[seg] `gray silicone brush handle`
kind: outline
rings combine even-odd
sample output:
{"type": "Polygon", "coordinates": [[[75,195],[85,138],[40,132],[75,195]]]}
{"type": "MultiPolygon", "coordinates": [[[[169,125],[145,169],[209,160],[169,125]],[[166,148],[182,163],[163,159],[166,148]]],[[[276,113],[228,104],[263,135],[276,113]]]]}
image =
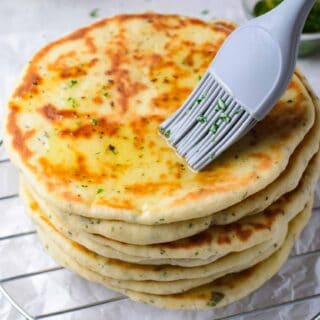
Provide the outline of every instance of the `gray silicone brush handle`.
{"type": "MultiPolygon", "coordinates": [[[[285,90],[293,74],[297,58],[300,37],[306,20],[316,0],[285,0],[273,10],[268,13],[249,22],[249,24],[258,26],[268,31],[273,39],[277,40],[281,54],[281,65],[278,82],[276,89],[273,93],[273,97],[268,98],[272,100],[277,100],[285,90]]],[[[262,119],[274,105],[269,103],[266,107],[255,111],[255,118],[259,120],[262,119]]]]}
{"type": "Polygon", "coordinates": [[[221,84],[223,84],[229,94],[235,98],[239,104],[243,106],[249,112],[252,117],[258,121],[262,119],[272,108],[280,98],[285,90],[292,76],[297,56],[299,40],[304,23],[312,7],[316,0],[284,0],[280,5],[266,14],[257,18],[251,20],[234,31],[225,42],[217,54],[211,65],[209,70],[221,84]]]}
{"type": "Polygon", "coordinates": [[[270,12],[252,21],[256,24],[269,31],[273,38],[278,40],[283,57],[287,57],[284,61],[288,74],[288,78],[293,73],[298,51],[299,42],[303,27],[308,16],[316,0],[285,0],[280,5],[270,12]]]}

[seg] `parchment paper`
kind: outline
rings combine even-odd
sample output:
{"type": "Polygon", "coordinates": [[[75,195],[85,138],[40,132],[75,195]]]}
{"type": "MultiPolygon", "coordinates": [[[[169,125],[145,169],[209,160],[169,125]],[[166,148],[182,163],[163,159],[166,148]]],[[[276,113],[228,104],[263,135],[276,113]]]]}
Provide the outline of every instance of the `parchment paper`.
{"type": "MultiPolygon", "coordinates": [[[[1,0],[0,5],[0,76],[0,101],[1,123],[4,104],[23,66],[37,49],[46,43],[76,28],[103,17],[124,12],[141,12],[149,10],[170,13],[176,13],[200,17],[207,20],[218,17],[230,19],[239,23],[246,19],[239,0],[220,1],[216,0],[129,0],[125,1],[47,0],[1,0]],[[90,12],[97,8],[97,17],[91,17],[90,12]]],[[[251,320],[274,319],[307,320],[320,311],[320,301],[318,297],[285,306],[280,305],[284,302],[320,294],[320,262],[318,250],[320,249],[320,210],[315,210],[312,219],[292,253],[292,257],[275,277],[254,294],[222,310],[201,312],[161,310],[125,299],[64,315],[58,315],[52,319],[92,319],[96,320],[105,319],[151,319],[155,320],[166,319],[184,320],[199,319],[215,319],[256,309],[263,311],[231,319],[251,320]],[[279,308],[263,309],[280,303],[279,308]]],[[[28,277],[3,284],[7,290],[32,316],[60,310],[119,296],[120,295],[98,285],[85,281],[64,269],[32,277],[28,277]]],[[[56,263],[44,254],[35,234],[0,242],[0,279],[55,267],[56,263]]],[[[21,201],[16,196],[8,199],[0,201],[0,237],[16,233],[35,229],[25,215],[21,201]]],[[[1,198],[18,193],[17,173],[9,162],[4,161],[7,157],[0,146],[0,195],[1,198]]],[[[320,96],[320,56],[299,61],[300,66],[320,96]]],[[[0,293],[0,319],[7,320],[23,319],[0,293]]],[[[320,205],[317,199],[316,206],[320,205]]]]}

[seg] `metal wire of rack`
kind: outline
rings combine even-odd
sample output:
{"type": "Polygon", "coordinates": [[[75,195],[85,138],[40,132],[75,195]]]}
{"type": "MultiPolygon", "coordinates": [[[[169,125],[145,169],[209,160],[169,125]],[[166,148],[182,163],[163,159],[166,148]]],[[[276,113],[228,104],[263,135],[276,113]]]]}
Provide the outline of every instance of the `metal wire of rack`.
{"type": "MultiPolygon", "coordinates": [[[[19,299],[7,290],[6,286],[11,283],[16,281],[23,280],[31,281],[40,276],[52,274],[63,271],[65,268],[55,265],[48,267],[39,269],[34,271],[18,273],[14,275],[3,277],[0,280],[0,292],[25,319],[32,320],[44,319],[58,317],[66,314],[88,309],[101,306],[100,307],[120,301],[124,301],[129,298],[122,295],[117,295],[110,298],[106,298],[91,302],[84,302],[78,305],[59,309],[53,311],[42,313],[37,313],[33,314],[27,310],[27,307],[18,301],[19,299]]],[[[233,320],[243,317],[246,319],[262,313],[293,305],[320,300],[320,293],[314,293],[300,297],[261,307],[258,307],[252,310],[242,310],[241,312],[230,314],[218,319],[233,320]]],[[[11,242],[21,238],[25,243],[27,238],[33,237],[37,234],[35,230],[29,230],[20,232],[13,233],[0,237],[0,244],[7,241],[11,242]]],[[[291,255],[290,260],[306,258],[320,255],[320,247],[313,250],[291,255]]],[[[0,204],[4,201],[16,201],[18,198],[18,193],[2,195],[0,198],[0,204]]],[[[8,163],[8,159],[0,160],[0,176],[1,178],[2,165],[8,163]]],[[[320,313],[313,317],[312,320],[320,320],[320,313]]],[[[309,319],[312,315],[308,315],[309,319]]],[[[315,208],[317,211],[319,208],[315,208]]]]}

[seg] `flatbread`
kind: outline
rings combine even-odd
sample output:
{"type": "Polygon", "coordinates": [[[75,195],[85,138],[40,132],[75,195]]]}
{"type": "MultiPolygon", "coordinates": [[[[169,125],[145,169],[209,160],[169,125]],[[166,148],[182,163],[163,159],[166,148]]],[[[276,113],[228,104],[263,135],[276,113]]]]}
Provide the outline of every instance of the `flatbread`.
{"type": "MultiPolygon", "coordinates": [[[[122,289],[130,289],[136,291],[153,294],[163,295],[180,293],[199,286],[208,283],[229,273],[240,271],[250,267],[270,256],[276,249],[272,244],[282,244],[285,238],[287,231],[287,224],[281,225],[281,232],[278,233],[279,238],[273,239],[266,248],[266,252],[262,252],[252,261],[246,259],[252,255],[249,248],[242,257],[242,252],[238,253],[238,258],[246,265],[241,269],[237,269],[240,263],[236,260],[234,264],[226,265],[224,270],[220,273],[209,276],[189,279],[184,279],[173,281],[148,281],[124,280],[111,277],[109,273],[103,272],[104,277],[113,286],[122,289]]],[[[31,211],[31,217],[38,216],[34,219],[38,223],[40,237],[45,244],[50,247],[51,253],[55,256],[61,252],[70,259],[74,259],[84,266],[88,265],[88,259],[90,262],[88,268],[93,271],[98,272],[90,266],[96,266],[98,256],[94,254],[89,255],[90,251],[62,236],[62,239],[58,239],[59,233],[41,212],[31,211]],[[87,253],[86,257],[78,258],[79,253],[87,253]],[[76,250],[76,253],[72,254],[72,250],[76,250]]],[[[300,194],[296,192],[297,201],[301,201],[302,199],[300,194]]],[[[283,202],[290,201],[290,197],[288,197],[283,202]]],[[[298,213],[290,215],[293,217],[298,213]]],[[[286,214],[285,209],[282,214],[286,214]]],[[[219,262],[223,264],[223,259],[219,262]]],[[[132,265],[128,265],[129,270],[132,265]]],[[[191,274],[193,270],[188,270],[191,274]]],[[[306,187],[304,184],[300,187],[306,187]]],[[[255,246],[252,251],[255,251],[255,246]]],[[[259,246],[261,250],[262,245],[259,246]]],[[[277,207],[281,210],[280,206],[277,207]]]]}
{"type": "Polygon", "coordinates": [[[10,157],[23,173],[30,184],[52,206],[56,206],[59,210],[90,217],[144,224],[169,223],[204,217],[233,205],[268,186],[284,171],[292,154],[314,123],[314,107],[311,98],[300,79],[294,75],[287,91],[270,114],[243,138],[201,173],[192,173],[158,133],[157,126],[182,104],[208,66],[220,46],[233,28],[232,24],[224,21],[210,22],[174,15],[161,15],[148,13],[112,17],[77,31],[44,47],[31,59],[20,82],[9,101],[5,119],[5,144],[10,157]]]}
{"type": "Polygon", "coordinates": [[[167,224],[149,225],[134,224],[122,221],[89,218],[82,216],[69,213],[63,212],[54,207],[51,206],[28,184],[28,190],[39,204],[50,209],[54,215],[59,217],[64,223],[67,228],[71,230],[82,231],[103,236],[126,243],[141,245],[145,245],[168,242],[192,236],[206,230],[210,226],[211,220],[211,216],[195,219],[167,224]]]}
{"type": "Polygon", "coordinates": [[[227,224],[236,221],[241,217],[254,214],[263,210],[277,200],[284,194],[291,191],[296,188],[307,165],[311,158],[317,151],[319,147],[320,135],[320,106],[319,101],[310,87],[306,79],[301,79],[307,88],[309,93],[312,98],[315,105],[315,120],[313,128],[308,133],[305,138],[300,144],[291,157],[288,166],[278,179],[262,190],[245,199],[245,200],[234,205],[211,216],[211,224],[227,224]]]}
{"type": "MultiPolygon", "coordinates": [[[[39,219],[37,219],[37,226],[42,232],[41,240],[47,245],[53,244],[61,250],[68,251],[69,256],[90,269],[103,275],[114,279],[125,280],[147,281],[148,280],[171,282],[178,280],[194,279],[213,276],[218,278],[221,274],[225,274],[241,270],[257,263],[271,255],[282,243],[286,234],[285,228],[279,238],[253,247],[238,253],[232,253],[214,262],[207,265],[196,267],[185,267],[166,265],[160,266],[133,264],[114,259],[110,259],[94,253],[83,246],[69,239],[56,229],[44,215],[39,215],[39,219]]],[[[38,215],[37,210],[32,209],[32,215],[38,215]]]]}
{"type": "MultiPolygon", "coordinates": [[[[250,268],[239,273],[234,273],[218,279],[209,284],[195,288],[184,293],[168,295],[161,295],[149,294],[117,287],[116,282],[107,277],[88,269],[70,257],[61,250],[57,250],[50,244],[46,246],[47,250],[60,264],[87,279],[93,281],[100,283],[119,292],[126,294],[133,300],[151,304],[158,307],[172,309],[203,309],[221,307],[240,299],[249,294],[258,288],[275,274],[286,261],[293,245],[295,239],[297,238],[311,216],[312,206],[312,200],[304,210],[290,223],[287,237],[285,241],[278,251],[265,260],[250,268]]],[[[39,230],[42,239],[46,244],[43,231],[39,230]]]]}
{"type": "MultiPolygon", "coordinates": [[[[180,293],[210,282],[227,274],[241,271],[252,266],[265,259],[277,250],[277,246],[282,244],[285,239],[287,226],[284,226],[282,235],[279,239],[275,239],[267,243],[256,246],[243,252],[238,253],[231,255],[212,263],[219,266],[224,265],[223,270],[210,276],[193,277],[192,279],[183,279],[171,281],[145,281],[138,281],[131,279],[119,279],[111,277],[110,273],[106,271],[104,267],[97,268],[97,261],[98,257],[95,255],[90,255],[88,251],[85,256],[79,258],[79,254],[84,248],[64,237],[63,241],[61,241],[61,245],[56,244],[56,238],[51,238],[52,230],[44,227],[39,227],[38,230],[39,237],[44,245],[50,249],[49,251],[53,257],[61,252],[70,259],[74,259],[84,266],[95,272],[101,273],[113,286],[122,289],[129,289],[146,293],[163,295],[180,293]],[[69,245],[71,242],[71,250],[69,245]],[[229,262],[233,264],[225,264],[229,262]],[[72,250],[77,251],[72,253],[72,250]]],[[[184,268],[183,271],[192,273],[194,268],[184,268]]],[[[158,271],[158,275],[162,276],[162,272],[158,271]]],[[[147,270],[149,266],[145,266],[147,270]]],[[[140,269],[145,268],[140,266],[140,269]]],[[[99,256],[103,259],[105,257],[99,256]]]]}
{"type": "MultiPolygon", "coordinates": [[[[247,215],[253,214],[262,211],[278,199],[284,194],[291,191],[296,188],[307,165],[312,157],[317,151],[319,147],[320,135],[320,118],[319,113],[320,107],[317,99],[311,90],[310,95],[314,101],[316,118],[312,128],[290,158],[288,166],[278,179],[264,189],[241,202],[222,211],[206,217],[167,224],[149,225],[141,225],[120,221],[89,218],[69,213],[63,212],[51,206],[50,209],[53,213],[63,220],[68,229],[87,232],[123,242],[131,244],[144,245],[169,242],[192,236],[209,228],[210,225],[221,225],[234,222],[247,215]]],[[[37,202],[44,203],[47,208],[48,206],[47,202],[39,196],[33,188],[32,193],[37,202]]],[[[308,85],[307,80],[301,79],[307,87],[308,85]]]]}
{"type": "Polygon", "coordinates": [[[309,164],[297,189],[283,196],[276,202],[261,213],[244,218],[235,223],[225,226],[214,226],[203,232],[192,237],[164,244],[144,246],[129,245],[99,236],[81,232],[70,231],[59,218],[52,213],[49,208],[42,207],[42,212],[51,219],[53,223],[64,235],[81,244],[94,252],[106,257],[131,262],[145,264],[168,264],[184,266],[194,266],[207,264],[216,260],[232,252],[237,252],[245,250],[254,246],[270,240],[277,235],[282,232],[283,225],[285,225],[293,218],[295,214],[303,209],[313,191],[318,178],[320,162],[320,154],[318,153],[309,164]]]}
{"type": "Polygon", "coordinates": [[[188,309],[202,309],[222,307],[246,296],[260,287],[276,273],[287,260],[295,240],[299,235],[310,218],[312,210],[312,200],[307,207],[290,224],[288,236],[285,242],[279,250],[269,258],[261,262],[255,266],[242,272],[229,275],[212,283],[189,291],[179,295],[163,296],[149,295],[137,292],[126,290],[124,293],[128,295],[132,300],[143,302],[150,303],[158,307],[173,309],[179,308],[188,309]]]}

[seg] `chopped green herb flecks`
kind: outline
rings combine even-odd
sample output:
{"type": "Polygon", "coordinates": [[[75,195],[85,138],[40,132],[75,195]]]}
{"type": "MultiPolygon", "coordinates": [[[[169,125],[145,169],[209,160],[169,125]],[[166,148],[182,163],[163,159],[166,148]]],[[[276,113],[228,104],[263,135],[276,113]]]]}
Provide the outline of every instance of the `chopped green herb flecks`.
{"type": "Polygon", "coordinates": [[[77,104],[76,100],[74,99],[76,98],[70,97],[66,100],[69,101],[67,102],[71,104],[72,108],[76,108],[77,104]]]}
{"type": "MultiPolygon", "coordinates": [[[[310,13],[309,14],[303,29],[304,34],[305,33],[310,33],[319,32],[320,30],[320,1],[318,0],[317,0],[314,5],[310,13]]],[[[256,3],[256,4],[253,9],[253,15],[255,16],[259,16],[271,10],[281,3],[283,1],[281,0],[261,0],[256,3]]]]}
{"type": "Polygon", "coordinates": [[[96,8],[94,9],[90,12],[90,16],[93,18],[98,17],[99,10],[100,9],[96,8]]]}
{"type": "Polygon", "coordinates": [[[78,82],[77,80],[70,80],[69,87],[71,87],[75,86],[78,82]]]}
{"type": "Polygon", "coordinates": [[[217,104],[216,111],[225,111],[227,108],[226,104],[220,99],[219,99],[217,104]]]}
{"type": "Polygon", "coordinates": [[[221,116],[219,117],[222,121],[226,122],[230,122],[231,120],[230,116],[229,116],[225,114],[221,114],[221,116]]]}
{"type": "Polygon", "coordinates": [[[97,188],[96,194],[99,194],[105,191],[104,190],[103,188],[99,188],[98,190],[97,188]]]}
{"type": "Polygon", "coordinates": [[[207,119],[204,115],[200,115],[197,117],[197,121],[200,123],[204,123],[208,120],[207,119]]]}
{"type": "Polygon", "coordinates": [[[169,138],[171,134],[171,131],[161,127],[159,129],[160,133],[161,133],[167,138],[169,138]]]}
{"type": "Polygon", "coordinates": [[[195,104],[200,104],[206,96],[206,95],[204,92],[200,97],[196,99],[195,104]]]}
{"type": "Polygon", "coordinates": [[[202,13],[200,14],[205,15],[209,14],[209,10],[207,9],[205,9],[200,12],[202,13]]]}
{"type": "Polygon", "coordinates": [[[98,123],[97,119],[94,118],[91,120],[93,124],[94,125],[96,126],[98,123]]]}
{"type": "Polygon", "coordinates": [[[105,92],[103,93],[104,97],[108,97],[109,95],[109,93],[107,92],[105,92]]]}
{"type": "Polygon", "coordinates": [[[210,127],[209,131],[214,134],[216,133],[219,127],[219,125],[215,123],[216,124],[214,124],[210,127]]]}
{"type": "Polygon", "coordinates": [[[87,188],[89,186],[87,185],[81,185],[82,188],[87,188]]]}
{"type": "Polygon", "coordinates": [[[225,297],[224,293],[220,292],[212,292],[211,294],[211,298],[207,303],[207,305],[212,307],[216,306],[219,302],[221,302],[224,297],[225,297]]]}
{"type": "Polygon", "coordinates": [[[203,78],[202,77],[201,75],[198,75],[198,79],[199,81],[203,78]]]}
{"type": "Polygon", "coordinates": [[[114,145],[110,144],[109,144],[108,148],[113,154],[117,154],[116,147],[114,145]]]}

